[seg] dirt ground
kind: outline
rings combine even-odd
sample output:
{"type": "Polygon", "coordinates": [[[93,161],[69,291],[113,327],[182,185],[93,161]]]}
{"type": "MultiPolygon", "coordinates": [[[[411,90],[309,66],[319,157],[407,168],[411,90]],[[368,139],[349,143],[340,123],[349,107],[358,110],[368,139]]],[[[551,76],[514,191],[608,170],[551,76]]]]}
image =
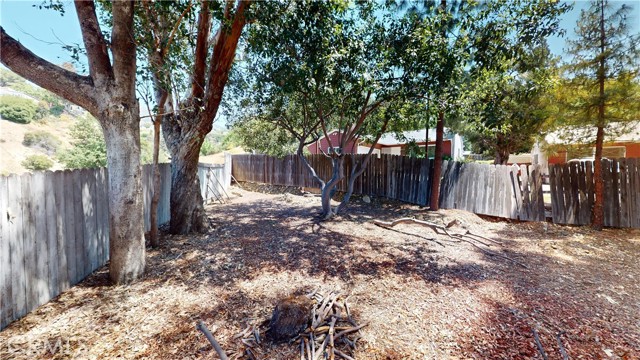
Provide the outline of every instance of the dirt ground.
{"type": "MultiPolygon", "coordinates": [[[[281,189],[258,187],[272,194],[249,191],[233,187],[230,203],[208,206],[213,229],[209,234],[198,236],[163,236],[163,248],[149,251],[145,279],[130,286],[109,287],[106,267],[0,333],[0,359],[211,359],[217,357],[203,335],[194,326],[202,319],[229,354],[242,347],[233,335],[268,318],[277,299],[290,294],[302,294],[318,289],[325,292],[339,290],[348,295],[353,315],[359,323],[369,322],[363,329],[354,354],[356,359],[543,359],[535,335],[548,359],[563,359],[562,350],[571,359],[640,359],[640,230],[609,229],[596,233],[586,228],[559,226],[547,223],[523,223],[499,221],[456,210],[427,212],[418,207],[374,198],[370,203],[358,198],[354,199],[347,215],[328,222],[318,222],[319,198],[290,189],[294,194],[283,194],[281,189]],[[489,246],[459,242],[420,225],[402,224],[388,230],[371,224],[374,218],[389,221],[403,217],[413,217],[443,225],[458,220],[449,230],[457,234],[467,230],[501,242],[489,246]]],[[[258,359],[300,359],[296,345],[263,345],[255,351],[258,359]]]]}

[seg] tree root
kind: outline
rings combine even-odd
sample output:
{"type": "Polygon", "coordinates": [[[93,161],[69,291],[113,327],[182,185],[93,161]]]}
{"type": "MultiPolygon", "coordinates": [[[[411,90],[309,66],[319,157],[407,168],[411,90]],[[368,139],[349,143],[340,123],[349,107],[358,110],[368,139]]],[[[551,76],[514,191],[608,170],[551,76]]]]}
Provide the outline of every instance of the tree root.
{"type": "Polygon", "coordinates": [[[529,269],[526,265],[518,261],[507,256],[496,253],[483,248],[476,244],[476,242],[487,247],[491,246],[489,243],[481,241],[480,239],[488,241],[498,245],[501,244],[499,241],[476,234],[472,233],[468,230],[464,233],[458,234],[449,232],[447,227],[424,221],[411,218],[401,218],[391,222],[387,222],[379,220],[374,220],[373,223],[378,226],[389,229],[399,224],[405,223],[416,224],[430,228],[437,234],[444,234],[451,238],[468,243],[490,256],[494,256],[502,258],[512,262],[524,268],[529,269]]]}

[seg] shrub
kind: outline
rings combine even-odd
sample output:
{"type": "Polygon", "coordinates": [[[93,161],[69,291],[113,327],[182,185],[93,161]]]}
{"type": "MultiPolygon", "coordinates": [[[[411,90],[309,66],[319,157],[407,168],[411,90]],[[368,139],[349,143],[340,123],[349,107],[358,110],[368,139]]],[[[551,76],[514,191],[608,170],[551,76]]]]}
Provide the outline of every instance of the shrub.
{"type": "Polygon", "coordinates": [[[64,111],[64,105],[60,104],[53,104],[49,110],[49,113],[54,116],[59,117],[64,111]]]}
{"type": "Polygon", "coordinates": [[[29,156],[21,163],[26,169],[33,170],[45,170],[49,169],[53,166],[53,162],[47,155],[37,155],[33,155],[29,156]]]}
{"type": "Polygon", "coordinates": [[[4,96],[0,96],[0,116],[5,119],[20,123],[28,123],[36,118],[38,107],[33,101],[16,96],[6,95],[4,96]]]}
{"type": "Polygon", "coordinates": [[[43,150],[47,152],[47,154],[51,155],[55,154],[61,143],[59,139],[53,135],[45,131],[40,130],[26,133],[23,140],[23,145],[34,148],[38,148],[43,150]]]}
{"type": "Polygon", "coordinates": [[[88,168],[102,167],[106,166],[107,161],[106,154],[106,147],[102,132],[96,120],[88,116],[80,119],[71,129],[72,147],[66,151],[62,152],[59,156],[60,161],[65,164],[65,167],[69,169],[88,168]]]}

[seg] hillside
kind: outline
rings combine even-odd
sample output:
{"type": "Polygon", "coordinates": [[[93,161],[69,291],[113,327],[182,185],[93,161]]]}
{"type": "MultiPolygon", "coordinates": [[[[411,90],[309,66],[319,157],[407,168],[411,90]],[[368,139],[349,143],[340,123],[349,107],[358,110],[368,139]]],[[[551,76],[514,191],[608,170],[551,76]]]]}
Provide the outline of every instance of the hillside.
{"type": "MultiPolygon", "coordinates": [[[[0,174],[5,175],[13,173],[20,174],[28,170],[24,168],[21,164],[28,156],[36,154],[48,154],[45,150],[38,148],[34,148],[23,145],[25,134],[40,131],[46,132],[56,137],[60,142],[60,149],[66,149],[71,147],[69,131],[75,122],[77,117],[70,115],[64,114],[59,117],[48,117],[40,121],[27,124],[21,124],[9,121],[4,119],[0,119],[0,174]]],[[[51,170],[58,170],[63,169],[63,165],[53,157],[54,165],[51,170]]]]}
{"type": "MultiPolygon", "coordinates": [[[[75,139],[75,143],[101,142],[104,153],[104,143],[99,129],[87,133],[86,121],[93,122],[91,116],[81,108],[70,103],[41,88],[26,81],[7,69],[0,67],[0,175],[21,174],[29,170],[22,165],[24,160],[37,154],[54,163],[48,170],[60,170],[66,168],[60,159],[62,153],[72,148],[74,140],[72,131],[84,122],[85,128],[75,133],[85,137],[75,139]],[[25,136],[37,137],[47,141],[38,141],[30,146],[24,145],[25,136]]],[[[227,138],[228,131],[219,125],[208,134],[201,152],[202,161],[217,163],[225,161],[222,152],[230,148],[235,154],[243,150],[233,147],[237,144],[227,138]]],[[[146,163],[152,162],[153,140],[153,127],[148,118],[143,118],[140,125],[141,139],[141,162],[146,163]]],[[[165,145],[161,143],[160,162],[169,162],[165,145]]],[[[92,166],[90,165],[81,165],[76,167],[92,166]]]]}

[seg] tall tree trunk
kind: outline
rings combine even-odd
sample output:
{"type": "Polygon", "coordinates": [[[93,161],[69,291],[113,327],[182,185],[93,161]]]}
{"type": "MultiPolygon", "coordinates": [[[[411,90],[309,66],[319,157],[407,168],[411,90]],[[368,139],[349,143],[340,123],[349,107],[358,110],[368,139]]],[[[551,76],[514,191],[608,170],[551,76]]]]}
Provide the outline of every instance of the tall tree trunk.
{"type": "MultiPolygon", "coordinates": [[[[212,11],[209,1],[201,0],[201,7],[198,18],[194,62],[191,77],[191,91],[186,100],[176,109],[177,114],[163,117],[162,128],[164,137],[171,154],[172,168],[172,178],[170,204],[171,208],[170,232],[174,234],[185,234],[191,232],[207,232],[208,222],[204,209],[197,169],[200,148],[206,135],[210,132],[220,104],[231,67],[234,61],[238,42],[245,24],[245,12],[251,3],[246,0],[238,0],[234,10],[233,5],[235,1],[227,1],[223,11],[224,17],[215,36],[211,36],[212,11]]],[[[169,93],[171,89],[163,89],[169,93]]]]}
{"type": "Polygon", "coordinates": [[[145,260],[144,223],[142,203],[142,185],[141,180],[139,114],[137,102],[129,104],[111,107],[100,119],[103,129],[107,151],[107,163],[109,175],[110,260],[109,267],[111,280],[116,284],[129,283],[140,277],[144,273],[145,260]]]}
{"type": "Polygon", "coordinates": [[[605,43],[604,6],[601,0],[600,29],[600,54],[599,67],[597,75],[599,84],[599,96],[596,143],[596,147],[594,163],[595,197],[592,212],[592,228],[595,230],[602,230],[604,226],[604,208],[603,204],[604,186],[604,182],[602,170],[602,151],[604,139],[605,111],[605,43]]]}
{"type": "Polygon", "coordinates": [[[208,220],[204,208],[204,203],[201,193],[198,172],[199,151],[206,133],[202,134],[195,130],[177,134],[164,125],[169,123],[164,120],[163,127],[166,139],[171,139],[171,143],[167,142],[172,157],[171,166],[172,173],[171,180],[170,211],[171,211],[170,230],[171,234],[186,234],[193,231],[203,233],[208,230],[208,220]]]}
{"type": "Polygon", "coordinates": [[[139,107],[135,94],[136,48],[133,37],[134,1],[118,1],[113,3],[111,40],[108,47],[100,27],[93,1],[76,1],[75,6],[79,21],[88,60],[89,76],[79,75],[50,63],[31,52],[10,36],[0,27],[0,42],[2,46],[0,57],[1,62],[21,76],[67,100],[84,108],[99,120],[106,142],[109,181],[110,257],[110,277],[115,284],[132,282],[143,274],[145,265],[145,253],[143,227],[143,210],[140,161],[139,107]]]}
{"type": "Polygon", "coordinates": [[[444,125],[444,110],[439,110],[438,119],[436,126],[436,139],[434,161],[434,170],[432,182],[430,205],[430,210],[437,211],[439,208],[439,199],[442,167],[443,149],[444,125]]]}
{"type": "MultiPolygon", "coordinates": [[[[158,221],[157,217],[158,207],[161,189],[161,179],[159,169],[159,158],[160,136],[160,119],[156,119],[153,124],[154,126],[153,162],[152,174],[153,180],[153,192],[150,211],[150,245],[153,247],[159,247],[158,226],[158,221]]],[[[162,111],[160,106],[158,112],[162,111]]]]}

